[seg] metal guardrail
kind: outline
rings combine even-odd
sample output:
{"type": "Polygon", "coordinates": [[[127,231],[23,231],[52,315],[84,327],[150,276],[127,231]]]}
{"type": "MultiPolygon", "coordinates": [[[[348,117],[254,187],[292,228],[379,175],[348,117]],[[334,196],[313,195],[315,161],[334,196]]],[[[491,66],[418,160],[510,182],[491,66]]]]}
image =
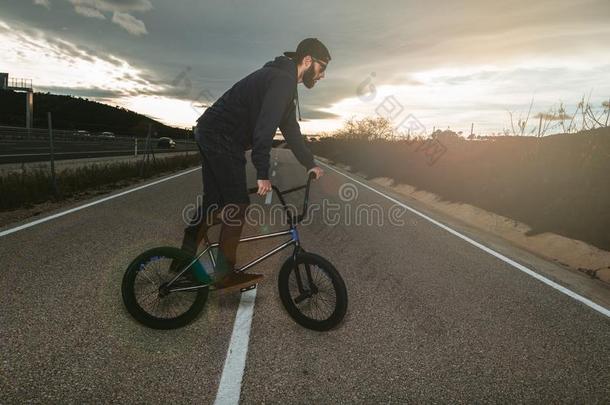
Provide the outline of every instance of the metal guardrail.
{"type": "MultiPolygon", "coordinates": [[[[140,140],[145,139],[144,137],[137,137],[121,135],[108,136],[101,132],[96,132],[73,130],[61,130],[53,129],[53,136],[55,140],[81,140],[107,142],[132,142],[136,138],[140,140]]],[[[33,128],[29,129],[22,127],[0,126],[0,141],[5,140],[34,140],[41,139],[48,140],[49,136],[49,131],[45,128],[33,128]]],[[[194,139],[177,138],[172,138],[176,144],[184,144],[196,146],[194,139]]],[[[161,137],[151,138],[152,141],[157,142],[161,137]]]]}
{"type": "MultiPolygon", "coordinates": [[[[49,139],[49,133],[48,129],[34,128],[29,129],[21,127],[16,127],[0,126],[0,140],[24,140],[49,139]]],[[[56,140],[65,139],[63,140],[85,139],[83,138],[92,139],[114,139],[112,138],[104,138],[97,136],[80,134],[76,131],[64,130],[57,130],[53,129],[53,135],[56,140]]],[[[116,139],[128,139],[132,140],[134,138],[126,137],[115,138],[116,139]]]]}
{"type": "MultiPolygon", "coordinates": [[[[62,130],[52,130],[53,136],[54,153],[58,159],[73,159],[102,156],[123,156],[129,154],[136,156],[147,152],[147,138],[97,133],[90,133],[86,131],[62,130]]],[[[0,164],[11,163],[30,162],[48,160],[51,153],[50,133],[48,129],[0,126],[0,164]]],[[[153,153],[162,152],[178,152],[199,151],[194,139],[173,139],[176,147],[172,148],[167,144],[159,143],[159,138],[151,138],[148,142],[148,149],[153,153]]]]}

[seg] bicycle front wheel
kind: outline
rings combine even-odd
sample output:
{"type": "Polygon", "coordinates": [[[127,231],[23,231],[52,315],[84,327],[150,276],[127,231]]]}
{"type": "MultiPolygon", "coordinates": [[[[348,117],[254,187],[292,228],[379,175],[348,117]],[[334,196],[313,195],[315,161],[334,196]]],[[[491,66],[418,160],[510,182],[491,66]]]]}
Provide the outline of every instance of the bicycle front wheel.
{"type": "Polygon", "coordinates": [[[289,315],[299,324],[309,329],[320,331],[327,331],[338,325],[342,320],[346,312],[348,300],[345,284],[339,273],[332,264],[322,257],[315,254],[302,252],[297,255],[295,262],[292,257],[286,260],[279,273],[278,287],[281,300],[289,315]]]}
{"type": "MultiPolygon", "coordinates": [[[[157,329],[172,329],[182,327],[194,320],[204,307],[208,293],[208,287],[185,291],[168,292],[164,286],[176,276],[176,269],[181,270],[189,264],[194,258],[180,249],[171,247],[158,247],[146,251],[133,260],[125,272],[122,283],[122,295],[123,301],[129,313],[139,322],[149,327],[157,329]]],[[[198,269],[189,269],[172,285],[176,287],[190,287],[198,284],[195,278],[187,273],[191,272],[195,273],[198,269]]],[[[198,261],[190,267],[201,266],[198,261]]]]}

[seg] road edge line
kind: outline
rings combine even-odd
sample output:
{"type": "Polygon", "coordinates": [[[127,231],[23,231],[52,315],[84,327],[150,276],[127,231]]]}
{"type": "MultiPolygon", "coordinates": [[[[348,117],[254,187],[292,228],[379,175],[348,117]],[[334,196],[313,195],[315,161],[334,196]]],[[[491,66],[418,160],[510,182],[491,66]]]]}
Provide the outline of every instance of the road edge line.
{"type": "Polygon", "coordinates": [[[11,234],[34,226],[72,213],[113,199],[166,181],[182,176],[201,169],[201,166],[184,171],[155,181],[120,192],[79,206],[26,223],[15,227],[0,231],[0,238],[11,234]]]}
{"type": "Polygon", "coordinates": [[[397,204],[436,225],[471,244],[538,280],[545,284],[582,303],[602,314],[610,318],[610,310],[553,281],[518,263],[504,255],[466,236],[442,223],[390,196],[344,173],[328,164],[318,160],[319,163],[351,180],[397,204]]]}

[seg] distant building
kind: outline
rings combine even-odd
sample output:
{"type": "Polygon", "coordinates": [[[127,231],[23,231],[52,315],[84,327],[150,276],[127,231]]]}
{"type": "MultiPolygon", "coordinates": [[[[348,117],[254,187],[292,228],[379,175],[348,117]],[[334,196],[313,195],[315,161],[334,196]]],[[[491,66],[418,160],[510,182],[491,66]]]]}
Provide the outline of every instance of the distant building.
{"type": "Polygon", "coordinates": [[[0,89],[6,90],[8,87],[8,73],[0,73],[0,89]]]}

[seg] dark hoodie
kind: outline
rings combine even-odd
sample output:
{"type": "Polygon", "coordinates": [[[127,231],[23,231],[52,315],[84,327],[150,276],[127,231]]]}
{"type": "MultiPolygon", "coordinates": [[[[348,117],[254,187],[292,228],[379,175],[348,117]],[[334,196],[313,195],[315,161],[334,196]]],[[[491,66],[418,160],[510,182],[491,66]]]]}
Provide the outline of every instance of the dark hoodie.
{"type": "Polygon", "coordinates": [[[251,158],[257,172],[257,179],[268,179],[272,141],[278,127],[298,161],[308,170],[315,166],[312,154],[305,144],[296,116],[297,66],[293,60],[284,56],[279,56],[237,82],[206,110],[198,120],[198,125],[202,130],[202,136],[222,136],[237,146],[241,146],[244,150],[252,148],[251,158]]]}

